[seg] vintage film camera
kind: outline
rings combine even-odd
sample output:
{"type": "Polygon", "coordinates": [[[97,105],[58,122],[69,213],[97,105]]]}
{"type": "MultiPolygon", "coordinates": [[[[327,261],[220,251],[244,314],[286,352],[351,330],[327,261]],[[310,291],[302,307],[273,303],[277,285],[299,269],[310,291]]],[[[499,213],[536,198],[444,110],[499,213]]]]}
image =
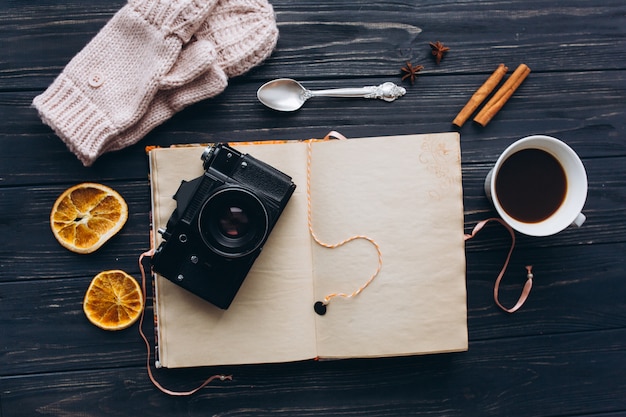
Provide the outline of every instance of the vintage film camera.
{"type": "Polygon", "coordinates": [[[169,280],[223,309],[227,309],[230,305],[296,187],[290,177],[265,163],[223,144],[207,147],[202,156],[205,174],[190,181],[183,181],[174,196],[177,206],[167,223],[166,230],[159,230],[164,240],[157,249],[152,259],[153,269],[169,280]]]}

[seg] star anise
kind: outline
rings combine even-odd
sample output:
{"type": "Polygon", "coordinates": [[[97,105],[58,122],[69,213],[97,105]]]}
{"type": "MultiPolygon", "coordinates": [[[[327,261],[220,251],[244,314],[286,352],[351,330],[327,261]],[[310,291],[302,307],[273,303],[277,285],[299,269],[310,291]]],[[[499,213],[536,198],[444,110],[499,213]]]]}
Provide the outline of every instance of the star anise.
{"type": "Polygon", "coordinates": [[[439,64],[445,53],[447,53],[450,49],[451,48],[445,46],[444,44],[439,41],[435,42],[436,43],[430,42],[429,45],[431,46],[432,50],[432,55],[435,56],[437,66],[439,64]]]}
{"type": "Polygon", "coordinates": [[[410,79],[412,85],[413,84],[414,84],[416,76],[417,76],[418,72],[425,68],[421,65],[419,65],[413,66],[410,61],[406,61],[406,67],[402,67],[401,70],[402,72],[406,73],[402,78],[401,80],[403,81],[408,78],[410,79]]]}

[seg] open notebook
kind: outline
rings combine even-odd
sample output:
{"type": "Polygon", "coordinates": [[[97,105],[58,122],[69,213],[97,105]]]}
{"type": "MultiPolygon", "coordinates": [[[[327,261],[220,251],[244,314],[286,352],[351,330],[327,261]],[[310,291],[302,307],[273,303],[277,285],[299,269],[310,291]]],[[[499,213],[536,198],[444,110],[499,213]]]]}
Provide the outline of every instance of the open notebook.
{"type": "MultiPolygon", "coordinates": [[[[383,259],[382,269],[371,285],[353,299],[332,299],[326,315],[317,315],[312,306],[334,291],[350,293],[363,284],[376,269],[378,259],[374,246],[359,239],[335,250],[316,245],[309,232],[307,218],[307,143],[298,141],[230,145],[271,165],[291,176],[297,188],[229,309],[223,311],[159,276],[155,276],[158,360],[162,366],[171,368],[199,366],[285,362],[321,358],[379,357],[462,351],[468,348],[460,146],[458,133],[431,134],[321,141],[312,143],[311,182],[312,221],[314,230],[321,241],[335,243],[356,234],[368,235],[379,244],[383,259]]],[[[189,180],[203,174],[201,157],[204,147],[155,148],[149,152],[151,174],[154,248],[160,243],[159,228],[164,228],[177,203],[172,198],[183,179],[189,180]]]]}

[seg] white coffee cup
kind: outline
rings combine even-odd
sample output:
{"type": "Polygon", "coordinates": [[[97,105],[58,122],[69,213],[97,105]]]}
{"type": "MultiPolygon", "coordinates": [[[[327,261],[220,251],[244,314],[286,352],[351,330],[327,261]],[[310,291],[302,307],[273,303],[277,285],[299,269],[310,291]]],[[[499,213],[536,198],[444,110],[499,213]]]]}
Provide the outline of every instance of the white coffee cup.
{"type": "MultiPolygon", "coordinates": [[[[514,229],[521,233],[532,236],[546,236],[556,234],[571,225],[581,226],[587,218],[581,212],[586,201],[588,184],[585,168],[577,154],[565,143],[553,137],[542,135],[534,135],[520,139],[505,149],[498,159],[495,165],[486,177],[484,186],[486,194],[503,220],[514,229]],[[502,206],[496,190],[496,181],[503,163],[514,154],[525,149],[538,149],[546,152],[556,159],[561,166],[565,175],[565,193],[561,203],[555,211],[545,219],[535,222],[525,222],[511,216],[502,206]]],[[[541,183],[536,185],[541,188],[541,183]]]]}

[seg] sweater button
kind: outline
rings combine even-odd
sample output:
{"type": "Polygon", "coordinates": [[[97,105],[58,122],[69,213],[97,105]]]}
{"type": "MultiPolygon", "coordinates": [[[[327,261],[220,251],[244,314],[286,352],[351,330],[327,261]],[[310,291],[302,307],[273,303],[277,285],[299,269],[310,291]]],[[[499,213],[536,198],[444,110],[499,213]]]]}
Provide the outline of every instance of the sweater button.
{"type": "Polygon", "coordinates": [[[104,77],[99,73],[93,73],[89,76],[88,81],[88,83],[91,87],[96,88],[100,87],[104,82],[104,77]]]}

